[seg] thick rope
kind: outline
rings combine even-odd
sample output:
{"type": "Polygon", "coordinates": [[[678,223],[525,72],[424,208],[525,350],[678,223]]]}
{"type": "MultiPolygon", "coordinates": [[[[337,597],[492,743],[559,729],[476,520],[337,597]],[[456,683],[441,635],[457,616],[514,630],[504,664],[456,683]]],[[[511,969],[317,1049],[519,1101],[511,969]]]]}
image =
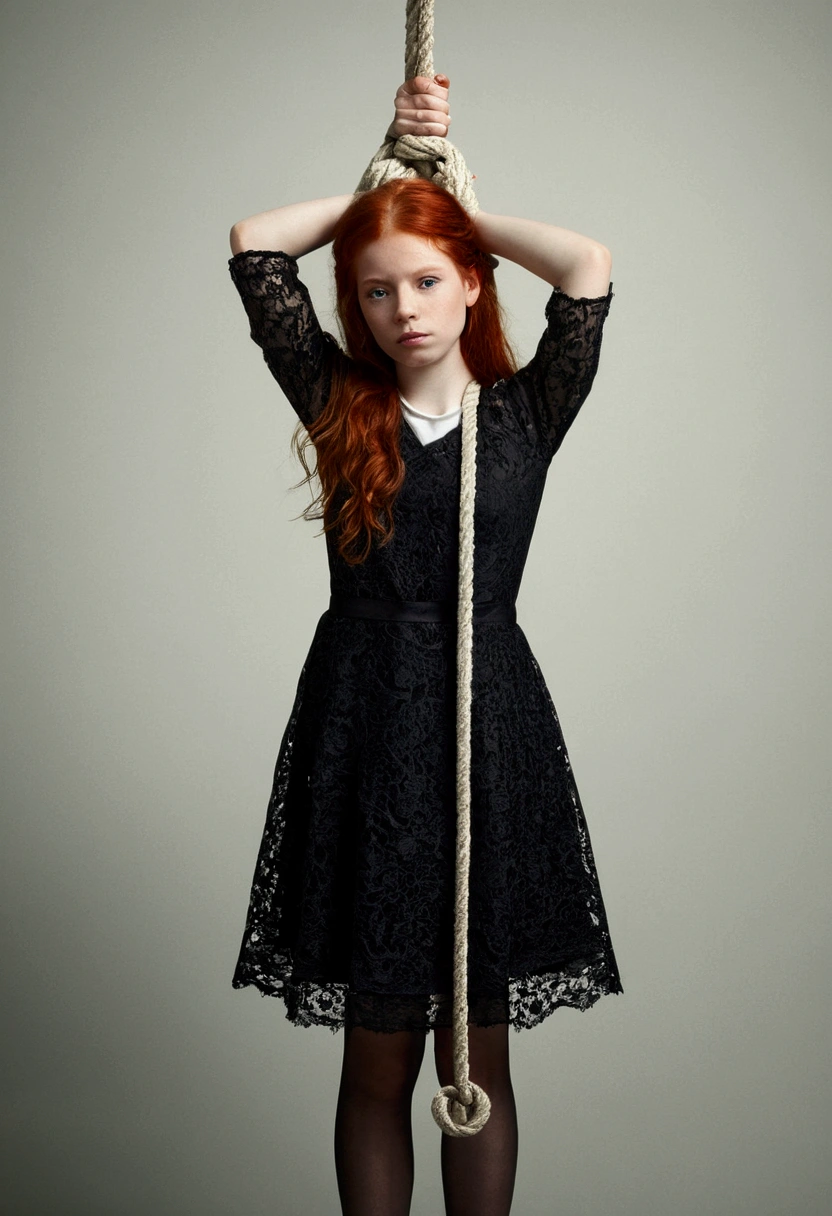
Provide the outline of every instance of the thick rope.
{"type": "MultiPolygon", "coordinates": [[[[471,697],[473,641],[474,508],[476,485],[476,433],[480,384],[471,380],[462,398],[462,455],[460,477],[458,611],[457,624],[457,821],[453,969],[452,1028],[453,1084],[441,1088],[430,1103],[433,1117],[444,1134],[456,1137],[471,1136],[481,1130],[490,1116],[491,1102],[484,1090],[470,1080],[469,1069],[467,968],[468,964],[468,913],[471,836],[471,697]]],[[[371,161],[355,192],[366,192],[393,178],[427,178],[452,193],[472,217],[480,210],[471,184],[473,179],[459,150],[442,137],[399,136],[388,130],[387,139],[371,161]]],[[[406,25],[405,80],[421,75],[433,78],[433,0],[407,0],[406,25]]]]}
{"type": "Polygon", "coordinates": [[[469,1079],[468,1010],[467,982],[469,877],[471,840],[471,700],[473,640],[474,511],[476,491],[476,454],[477,412],[481,385],[471,380],[465,391],[462,401],[462,447],[460,496],[457,649],[457,767],[456,771],[457,817],[455,913],[453,969],[452,1040],[454,1084],[441,1088],[433,1098],[431,1108],[434,1119],[444,1133],[457,1137],[475,1135],[489,1119],[491,1105],[488,1094],[469,1079]]]}
{"type": "MultiPolygon", "coordinates": [[[[433,181],[454,195],[471,216],[478,214],[479,206],[472,185],[473,178],[459,150],[449,140],[436,136],[397,135],[388,129],[386,138],[366,169],[354,193],[366,192],[393,178],[411,178],[422,177],[433,181]]],[[[405,78],[409,80],[418,75],[433,78],[433,0],[407,0],[406,23],[405,78]]]]}
{"type": "Polygon", "coordinates": [[[434,77],[433,51],[434,41],[434,0],[407,0],[406,15],[405,81],[420,76],[434,77]]]}

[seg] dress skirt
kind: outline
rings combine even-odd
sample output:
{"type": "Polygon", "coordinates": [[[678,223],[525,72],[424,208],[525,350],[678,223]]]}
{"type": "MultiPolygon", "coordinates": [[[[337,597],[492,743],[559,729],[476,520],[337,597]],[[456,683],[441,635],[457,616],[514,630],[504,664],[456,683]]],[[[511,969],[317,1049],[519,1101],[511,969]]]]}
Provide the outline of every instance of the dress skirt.
{"type": "MultiPolygon", "coordinates": [[[[455,774],[455,625],[339,619],[328,611],[319,620],[280,748],[252,889],[248,919],[232,984],[283,998],[288,1019],[298,1025],[359,1025],[383,1032],[451,1025],[456,819],[455,774]]],[[[469,1024],[485,1026],[508,1022],[517,1030],[534,1026],[561,1005],[586,1010],[606,993],[622,992],[587,827],[554,705],[520,626],[485,623],[475,626],[472,710],[471,859],[469,882],[469,1024]]]]}

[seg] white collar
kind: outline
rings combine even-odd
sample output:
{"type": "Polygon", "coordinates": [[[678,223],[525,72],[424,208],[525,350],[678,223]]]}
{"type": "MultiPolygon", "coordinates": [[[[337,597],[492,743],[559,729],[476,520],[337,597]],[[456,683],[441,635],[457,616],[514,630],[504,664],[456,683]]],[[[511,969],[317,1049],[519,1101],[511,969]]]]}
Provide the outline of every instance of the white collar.
{"type": "Polygon", "coordinates": [[[414,407],[399,393],[402,404],[407,410],[418,417],[435,422],[444,419],[450,418],[458,415],[461,411],[461,405],[442,414],[428,413],[419,410],[414,407]]]}

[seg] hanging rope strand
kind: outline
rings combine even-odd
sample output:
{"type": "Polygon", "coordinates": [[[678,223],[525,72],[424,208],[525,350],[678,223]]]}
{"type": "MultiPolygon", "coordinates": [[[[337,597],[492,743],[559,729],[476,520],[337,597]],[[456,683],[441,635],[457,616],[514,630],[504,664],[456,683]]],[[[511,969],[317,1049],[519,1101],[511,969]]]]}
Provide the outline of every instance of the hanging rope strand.
{"type": "MultiPolygon", "coordinates": [[[[462,453],[460,482],[458,614],[457,621],[457,831],[455,872],[452,1021],[453,1084],[440,1088],[430,1104],[434,1119],[445,1134],[458,1137],[475,1135],[488,1120],[491,1106],[487,1093],[469,1079],[467,964],[468,960],[468,915],[471,836],[470,812],[471,724],[471,693],[473,646],[473,572],[477,413],[481,385],[471,380],[462,399],[462,453]]],[[[449,141],[441,137],[399,136],[392,134],[377,152],[360,181],[356,194],[372,189],[392,178],[425,177],[450,192],[473,217],[480,209],[471,185],[472,177],[461,154],[449,141]]],[[[407,0],[406,19],[405,80],[421,75],[433,78],[434,0],[407,0]]]]}
{"type": "Polygon", "coordinates": [[[417,76],[426,76],[432,79],[434,75],[433,53],[434,37],[434,7],[433,0],[407,0],[406,19],[405,80],[409,80],[417,76]]]}
{"type": "Polygon", "coordinates": [[[467,387],[462,400],[462,453],[460,495],[457,648],[457,830],[452,1022],[453,1084],[439,1089],[431,1103],[433,1117],[443,1132],[457,1137],[474,1135],[484,1126],[490,1115],[490,1099],[484,1090],[470,1080],[469,1069],[467,968],[468,946],[468,916],[471,827],[470,765],[471,757],[471,690],[473,663],[474,512],[476,492],[476,454],[477,410],[481,386],[473,380],[467,387]]]}

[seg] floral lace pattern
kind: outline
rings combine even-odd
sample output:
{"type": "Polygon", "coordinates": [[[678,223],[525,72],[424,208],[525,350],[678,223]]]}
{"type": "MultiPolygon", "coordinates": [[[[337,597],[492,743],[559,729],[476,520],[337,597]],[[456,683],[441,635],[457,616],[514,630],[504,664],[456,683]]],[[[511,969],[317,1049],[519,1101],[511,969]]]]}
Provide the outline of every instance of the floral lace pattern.
{"type": "MultiPolygon", "coordinates": [[[[325,611],[317,623],[282,740],[233,984],[282,998],[290,1022],[338,1029],[349,1023],[387,1032],[450,1025],[456,816],[455,781],[455,625],[427,622],[400,622],[339,618],[325,611]]],[[[554,704],[520,625],[478,621],[475,625],[472,701],[472,847],[469,904],[469,1023],[484,1026],[507,1022],[519,1030],[536,1025],[561,1005],[586,1010],[605,994],[623,992],[612,946],[590,838],[554,704]]],[[[523,369],[481,392],[477,447],[478,484],[475,511],[475,599],[511,603],[516,599],[550,463],[589,392],[597,369],[603,325],[612,297],[612,283],[605,297],[576,300],[555,288],[546,306],[547,326],[533,358],[523,369]]],[[[341,562],[330,534],[327,545],[332,591],[354,596],[423,600],[456,599],[460,446],[459,427],[423,446],[403,419],[399,438],[407,476],[394,508],[395,538],[356,568],[341,562]]],[[[294,259],[276,251],[244,251],[229,260],[230,273],[248,314],[252,338],[301,421],[308,424],[324,406],[336,363],[347,359],[334,337],[322,331],[294,259]]]]}

